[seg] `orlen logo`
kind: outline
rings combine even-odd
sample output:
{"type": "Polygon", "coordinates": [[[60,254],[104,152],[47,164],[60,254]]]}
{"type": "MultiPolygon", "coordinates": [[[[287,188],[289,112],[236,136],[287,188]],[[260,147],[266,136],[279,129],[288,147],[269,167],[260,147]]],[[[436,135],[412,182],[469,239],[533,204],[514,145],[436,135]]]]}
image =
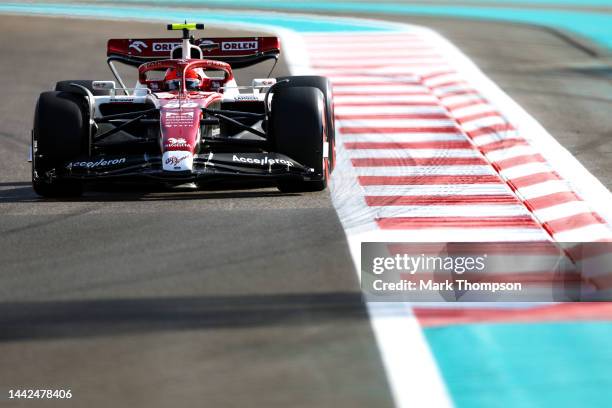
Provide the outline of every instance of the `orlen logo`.
{"type": "Polygon", "coordinates": [[[258,41],[236,41],[234,42],[223,42],[221,47],[222,51],[249,51],[258,49],[258,41]]]}
{"type": "Polygon", "coordinates": [[[173,43],[167,42],[163,42],[165,43],[153,43],[153,51],[156,52],[162,52],[166,51],[168,52],[179,46],[181,46],[181,43],[171,42],[173,43]]]}

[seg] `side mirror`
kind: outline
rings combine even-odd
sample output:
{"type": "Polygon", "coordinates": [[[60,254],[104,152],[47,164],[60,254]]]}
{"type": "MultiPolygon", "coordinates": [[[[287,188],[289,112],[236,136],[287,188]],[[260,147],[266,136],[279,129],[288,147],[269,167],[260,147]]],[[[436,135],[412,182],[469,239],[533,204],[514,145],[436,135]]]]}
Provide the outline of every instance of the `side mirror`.
{"type": "Polygon", "coordinates": [[[253,79],[252,84],[254,94],[257,94],[261,92],[264,92],[277,82],[275,78],[257,78],[253,79]]]}
{"type": "Polygon", "coordinates": [[[92,88],[95,90],[114,90],[116,85],[114,81],[93,81],[92,84],[92,88]]]}

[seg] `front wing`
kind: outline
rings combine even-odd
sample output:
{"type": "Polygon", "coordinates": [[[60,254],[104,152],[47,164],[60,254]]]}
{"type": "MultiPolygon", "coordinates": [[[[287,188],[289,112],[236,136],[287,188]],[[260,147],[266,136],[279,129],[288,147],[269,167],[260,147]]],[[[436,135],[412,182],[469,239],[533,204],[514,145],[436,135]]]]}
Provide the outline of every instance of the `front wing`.
{"type": "Polygon", "coordinates": [[[65,179],[76,179],[84,181],[108,180],[129,181],[155,181],[180,183],[200,181],[213,181],[229,179],[262,180],[281,180],[289,179],[306,181],[321,178],[314,169],[306,167],[290,158],[279,153],[209,153],[194,156],[193,169],[188,171],[166,171],[162,169],[162,155],[151,156],[146,154],[136,155],[118,155],[81,158],[70,161],[47,176],[65,179]]]}

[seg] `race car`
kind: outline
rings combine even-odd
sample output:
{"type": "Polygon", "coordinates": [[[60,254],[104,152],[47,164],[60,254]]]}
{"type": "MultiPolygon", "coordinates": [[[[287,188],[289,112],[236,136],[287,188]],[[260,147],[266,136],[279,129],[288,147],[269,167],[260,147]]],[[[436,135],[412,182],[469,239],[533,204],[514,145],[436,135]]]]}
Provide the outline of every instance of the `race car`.
{"type": "Polygon", "coordinates": [[[182,38],[109,39],[107,49],[108,64],[117,81],[69,80],[58,82],[54,91],[42,92],[35,109],[31,151],[33,190],[43,197],[80,196],[85,184],[99,182],[158,182],[170,185],[192,184],[200,187],[211,181],[239,180],[259,182],[268,181],[284,192],[319,191],[325,189],[334,165],[334,122],[332,88],[327,78],[316,76],[291,76],[275,78],[255,78],[249,86],[238,86],[232,70],[271,60],[279,60],[281,42],[275,37],[195,38],[190,32],[204,28],[202,23],[168,24],[167,29],[182,31],[182,38]],[[138,78],[134,88],[127,88],[116,66],[116,62],[137,68],[138,78]]]}

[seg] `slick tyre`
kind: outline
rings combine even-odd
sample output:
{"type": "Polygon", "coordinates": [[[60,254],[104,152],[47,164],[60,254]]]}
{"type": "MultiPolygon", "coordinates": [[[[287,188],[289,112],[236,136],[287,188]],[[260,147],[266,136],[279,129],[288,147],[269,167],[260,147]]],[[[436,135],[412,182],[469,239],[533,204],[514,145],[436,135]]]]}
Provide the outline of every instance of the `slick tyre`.
{"type": "Polygon", "coordinates": [[[313,168],[316,175],[315,180],[303,181],[283,181],[278,184],[279,190],[283,192],[303,192],[324,190],[327,186],[329,171],[329,160],[323,153],[326,136],[325,118],[326,112],[324,94],[316,87],[285,87],[276,90],[272,99],[270,127],[271,136],[274,151],[285,155],[295,160],[306,167],[313,168]]]}
{"type": "Polygon", "coordinates": [[[89,90],[94,96],[106,96],[110,95],[110,90],[94,90],[92,84],[94,80],[66,80],[57,82],[55,87],[55,91],[61,91],[74,93],[81,94],[86,94],[81,88],[73,86],[72,84],[77,84],[82,86],[89,90]]]}
{"type": "Polygon", "coordinates": [[[302,86],[319,88],[318,89],[322,92],[325,99],[326,111],[326,134],[328,143],[329,173],[331,174],[335,166],[335,119],[332,84],[326,77],[318,76],[288,76],[276,78],[278,82],[285,80],[289,82],[279,83],[278,88],[289,87],[302,87],[302,86]]]}
{"type": "Polygon", "coordinates": [[[75,158],[87,151],[88,135],[87,129],[88,123],[85,112],[85,102],[82,96],[74,93],[52,91],[41,93],[36,106],[32,134],[32,184],[35,192],[44,197],[63,197],[78,196],[82,194],[82,183],[74,180],[65,180],[57,177],[53,173],[67,161],[75,158]]]}

